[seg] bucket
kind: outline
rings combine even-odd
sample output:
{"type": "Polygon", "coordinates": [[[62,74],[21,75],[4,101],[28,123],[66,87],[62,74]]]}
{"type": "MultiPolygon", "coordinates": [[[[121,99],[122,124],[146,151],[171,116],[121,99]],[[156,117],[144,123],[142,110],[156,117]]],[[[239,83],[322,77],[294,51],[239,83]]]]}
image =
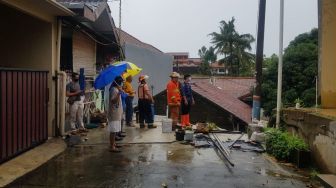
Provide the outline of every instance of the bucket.
{"type": "Polygon", "coordinates": [[[179,141],[183,141],[184,139],[185,132],[183,130],[179,130],[175,132],[176,140],[179,141]]]}
{"type": "Polygon", "coordinates": [[[162,133],[171,133],[172,131],[172,119],[162,119],[162,133]]]}
{"type": "Polygon", "coordinates": [[[193,139],[194,132],[192,131],[185,130],[187,131],[185,131],[184,140],[187,141],[192,141],[193,139]]]}

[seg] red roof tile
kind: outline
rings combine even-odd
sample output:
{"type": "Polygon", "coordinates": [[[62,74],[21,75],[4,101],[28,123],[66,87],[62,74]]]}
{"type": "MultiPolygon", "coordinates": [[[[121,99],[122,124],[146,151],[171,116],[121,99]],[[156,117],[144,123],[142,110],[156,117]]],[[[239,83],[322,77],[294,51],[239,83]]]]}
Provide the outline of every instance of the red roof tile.
{"type": "Polygon", "coordinates": [[[217,62],[213,62],[215,63],[211,63],[210,66],[212,68],[225,68],[225,65],[217,62]]]}
{"type": "MultiPolygon", "coordinates": [[[[248,94],[252,92],[251,91],[255,85],[255,79],[251,77],[219,77],[215,78],[215,86],[219,87],[222,91],[224,93],[226,93],[233,96],[237,98],[239,98],[248,94]]],[[[210,78],[193,78],[193,81],[198,83],[202,82],[203,83],[210,83],[210,78]]]]}
{"type": "Polygon", "coordinates": [[[222,93],[221,90],[214,86],[210,84],[204,83],[195,83],[193,89],[194,92],[198,93],[198,94],[214,103],[243,121],[247,123],[251,123],[251,107],[246,104],[238,99],[232,96],[225,93],[222,93]]]}
{"type": "Polygon", "coordinates": [[[250,92],[250,88],[255,82],[255,80],[250,78],[218,78],[217,84],[215,86],[210,83],[208,79],[198,79],[194,79],[193,90],[195,92],[232,114],[243,121],[247,123],[251,123],[251,114],[252,110],[251,107],[238,98],[242,96],[249,92],[250,92]]]}

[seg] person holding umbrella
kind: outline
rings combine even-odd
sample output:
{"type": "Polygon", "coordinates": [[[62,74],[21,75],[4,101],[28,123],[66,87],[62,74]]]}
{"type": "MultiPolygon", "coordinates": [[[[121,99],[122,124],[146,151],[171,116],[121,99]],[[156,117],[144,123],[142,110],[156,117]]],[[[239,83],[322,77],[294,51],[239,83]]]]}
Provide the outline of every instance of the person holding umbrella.
{"type": "Polygon", "coordinates": [[[121,131],[121,123],[123,111],[122,101],[121,97],[122,91],[122,87],[123,79],[121,76],[117,76],[111,86],[109,90],[109,107],[107,111],[107,115],[108,123],[107,130],[110,134],[110,151],[113,152],[120,152],[120,150],[116,148],[118,147],[115,141],[116,137],[116,134],[121,131]]]}

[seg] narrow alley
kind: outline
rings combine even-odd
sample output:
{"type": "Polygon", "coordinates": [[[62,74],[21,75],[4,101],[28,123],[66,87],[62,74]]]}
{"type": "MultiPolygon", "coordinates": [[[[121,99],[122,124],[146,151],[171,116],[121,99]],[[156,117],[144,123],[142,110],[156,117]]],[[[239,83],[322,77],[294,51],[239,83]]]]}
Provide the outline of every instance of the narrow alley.
{"type": "MultiPolygon", "coordinates": [[[[146,129],[144,130],[137,128],[126,128],[127,135],[122,143],[122,152],[118,154],[112,153],[108,151],[107,135],[103,128],[98,128],[89,132],[87,141],[83,140],[80,144],[69,148],[64,152],[36,170],[11,184],[9,187],[109,187],[114,188],[131,187],[138,188],[142,187],[146,188],[157,187],[306,187],[311,185],[308,177],[294,171],[294,168],[282,166],[278,164],[264,154],[250,151],[232,150],[231,156],[232,162],[236,165],[232,167],[223,160],[214,148],[198,148],[175,141],[174,133],[161,133],[161,126],[157,129],[146,129]]],[[[230,135],[235,138],[241,134],[230,135]]],[[[222,134],[223,138],[229,134],[222,134]]]]}

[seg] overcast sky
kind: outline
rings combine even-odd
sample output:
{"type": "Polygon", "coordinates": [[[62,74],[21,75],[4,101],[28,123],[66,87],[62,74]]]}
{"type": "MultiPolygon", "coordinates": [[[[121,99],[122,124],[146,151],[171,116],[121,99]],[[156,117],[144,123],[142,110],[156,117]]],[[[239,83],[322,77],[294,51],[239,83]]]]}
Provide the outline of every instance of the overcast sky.
{"type": "MultiPolygon", "coordinates": [[[[122,0],[122,29],[142,41],[150,44],[165,52],[189,52],[191,57],[198,57],[197,50],[204,45],[207,47],[211,46],[209,33],[214,32],[218,32],[219,23],[222,19],[228,21],[231,17],[235,17],[236,21],[236,29],[240,34],[249,33],[256,37],[258,8],[259,0],[122,0]]],[[[285,0],[284,46],[285,48],[294,37],[301,33],[310,31],[312,28],[317,27],[318,22],[317,11],[317,0],[285,0]]],[[[264,53],[268,56],[274,53],[278,54],[279,22],[279,0],[267,0],[264,53]]],[[[113,17],[117,26],[119,25],[119,1],[113,1],[108,3],[111,8],[113,17]]],[[[255,52],[255,42],[253,46],[255,52]]]]}

